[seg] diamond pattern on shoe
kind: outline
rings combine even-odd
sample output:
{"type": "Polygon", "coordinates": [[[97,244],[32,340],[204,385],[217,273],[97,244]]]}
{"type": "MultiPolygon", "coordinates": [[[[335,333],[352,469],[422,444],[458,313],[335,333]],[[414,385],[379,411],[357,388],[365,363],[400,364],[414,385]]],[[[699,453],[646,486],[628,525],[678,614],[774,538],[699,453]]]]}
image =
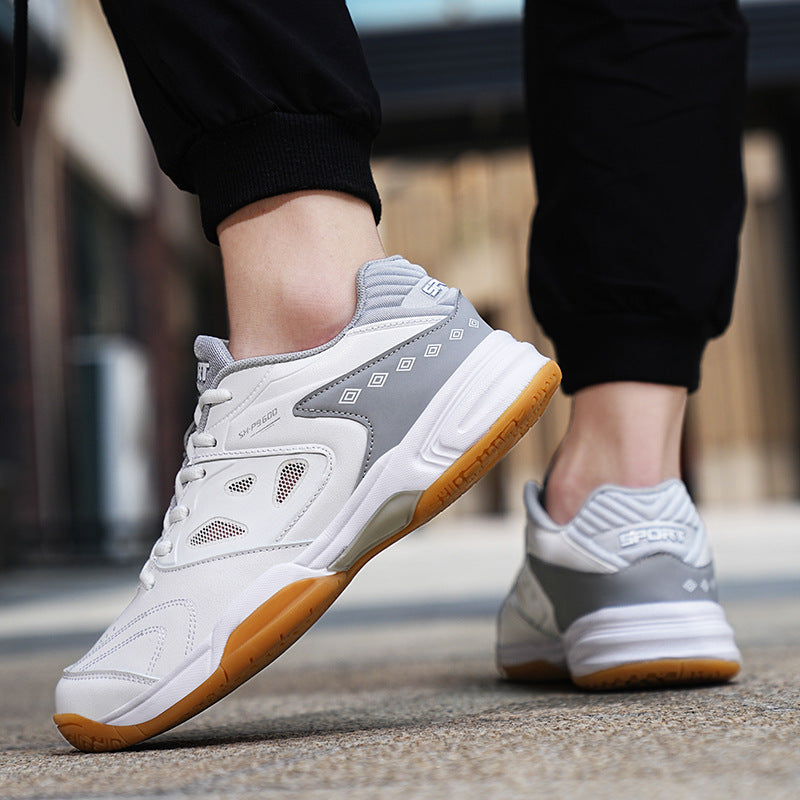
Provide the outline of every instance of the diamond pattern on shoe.
{"type": "Polygon", "coordinates": [[[604,485],[591,494],[573,520],[561,527],[551,520],[542,503],[542,488],[532,482],[525,487],[525,502],[528,514],[526,559],[498,617],[497,663],[501,673],[511,679],[538,680],[569,676],[582,687],[595,689],[728,680],[738,672],[741,658],[717,597],[712,559],[704,526],[682,482],[672,479],[654,487],[638,489],[604,485]]]}

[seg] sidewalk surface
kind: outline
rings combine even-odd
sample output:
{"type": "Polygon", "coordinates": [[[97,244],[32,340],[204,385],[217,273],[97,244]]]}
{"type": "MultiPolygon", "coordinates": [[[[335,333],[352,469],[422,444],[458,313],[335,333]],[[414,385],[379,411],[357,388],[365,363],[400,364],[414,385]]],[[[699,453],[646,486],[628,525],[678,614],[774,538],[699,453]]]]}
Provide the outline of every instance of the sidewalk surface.
{"type": "Polygon", "coordinates": [[[800,505],[773,505],[757,508],[703,511],[715,551],[721,595],[745,659],[744,672],[727,686],[649,692],[583,693],[566,684],[527,686],[499,682],[493,667],[493,617],[522,556],[522,518],[461,519],[449,513],[374,559],[314,629],[270,667],[216,706],[180,727],[125,753],[86,755],[72,750],[52,726],[52,690],[62,667],[79,657],[132,596],[137,568],[0,574],[0,798],[230,798],[262,796],[310,798],[507,797],[631,798],[798,797],[800,779],[800,505]]]}

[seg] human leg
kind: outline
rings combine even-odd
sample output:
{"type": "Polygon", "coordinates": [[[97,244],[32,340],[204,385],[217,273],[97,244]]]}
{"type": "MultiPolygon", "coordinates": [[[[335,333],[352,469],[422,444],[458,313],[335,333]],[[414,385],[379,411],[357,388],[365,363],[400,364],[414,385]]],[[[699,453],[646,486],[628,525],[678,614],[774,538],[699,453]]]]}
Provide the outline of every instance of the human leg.
{"type": "Polygon", "coordinates": [[[529,280],[535,313],[553,339],[565,373],[565,389],[575,393],[571,425],[551,465],[545,493],[528,487],[528,559],[501,616],[499,662],[506,675],[537,677],[557,663],[568,666],[571,676],[597,688],[630,683],[687,682],[728,678],[738,669],[738,654],[718,604],[702,524],[677,477],[686,392],[697,387],[701,354],[707,339],[722,332],[729,319],[743,200],[739,147],[744,85],[744,26],[735,2],[657,2],[644,5],[626,0],[593,0],[579,3],[532,0],[527,5],[527,86],[539,202],[531,234],[529,280]],[[585,660],[586,636],[573,633],[599,613],[590,635],[613,643],[610,652],[591,651],[591,664],[585,660]],[[571,542],[556,559],[562,571],[554,584],[541,548],[544,540],[571,542]],[[603,624],[633,638],[637,623],[656,644],[626,650],[603,624]],[[578,616],[562,611],[569,602],[558,590],[566,585],[587,601],[578,616]],[[625,619],[600,620],[608,608],[634,608],[633,629],[625,619]],[[657,563],[677,590],[642,569],[657,563]],[[675,614],[647,621],[651,608],[675,614]],[[642,594],[633,576],[652,582],[642,594]],[[683,626],[689,633],[682,638],[669,632],[683,626]]]}
{"type": "Polygon", "coordinates": [[[122,3],[106,0],[103,5],[125,62],[132,88],[162,168],[179,187],[198,194],[206,237],[221,244],[233,354],[241,357],[299,350],[327,341],[347,324],[355,309],[355,273],[361,264],[384,255],[376,229],[381,207],[369,167],[369,151],[380,120],[379,102],[361,55],[358,39],[342,3],[271,4],[237,0],[222,14],[215,3],[122,3]]]}
{"type": "Polygon", "coordinates": [[[698,388],[700,355],[708,339],[723,332],[730,316],[744,199],[740,150],[744,94],[745,27],[735,1],[661,0],[643,5],[635,0],[529,0],[526,19],[526,87],[538,200],[530,241],[529,286],[534,313],[556,345],[568,392],[609,381],[635,381],[698,388]]]}
{"type": "Polygon", "coordinates": [[[572,401],[572,413],[569,428],[548,474],[546,500],[548,513],[555,522],[563,524],[573,518],[593,490],[606,483],[630,487],[652,486],[669,479],[680,478],[680,450],[687,395],[687,390],[682,387],[636,382],[609,382],[586,387],[577,391],[572,401]]]}
{"type": "Polygon", "coordinates": [[[530,242],[530,289],[534,313],[554,340],[565,375],[565,390],[576,393],[572,426],[552,466],[547,502],[560,520],[573,513],[592,488],[605,480],[634,486],[646,477],[654,481],[674,476],[682,417],[681,388],[697,389],[701,354],[707,340],[723,331],[730,317],[743,202],[740,147],[743,106],[745,42],[744,26],[735,2],[663,1],[644,5],[628,0],[594,0],[585,4],[530,0],[526,20],[527,49],[526,78],[539,201],[530,242]],[[656,470],[667,437],[672,463],[656,470]],[[634,382],[653,384],[649,389],[635,388],[634,382]],[[640,424],[646,412],[650,427],[640,424]],[[620,402],[630,403],[627,415],[620,402]]]}
{"type": "Polygon", "coordinates": [[[363,200],[342,193],[306,191],[270,198],[249,205],[225,219],[219,226],[219,238],[223,261],[230,330],[230,350],[235,359],[306,350],[328,342],[348,324],[356,310],[356,274],[361,264],[385,257],[371,209],[363,200]]]}

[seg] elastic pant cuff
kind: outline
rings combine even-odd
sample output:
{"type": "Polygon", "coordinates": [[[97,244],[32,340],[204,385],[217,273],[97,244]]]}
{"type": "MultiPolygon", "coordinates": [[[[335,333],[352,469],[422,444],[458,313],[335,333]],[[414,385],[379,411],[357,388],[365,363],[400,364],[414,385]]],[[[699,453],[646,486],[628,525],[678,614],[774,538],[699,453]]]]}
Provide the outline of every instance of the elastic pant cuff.
{"type": "Polygon", "coordinates": [[[377,223],[380,219],[381,205],[370,167],[371,135],[349,126],[338,118],[329,115],[297,114],[276,111],[205,134],[192,148],[188,155],[194,176],[194,185],[200,200],[203,230],[210,242],[217,244],[217,227],[221,221],[244,206],[267,197],[304,190],[328,190],[344,192],[365,200],[371,207],[377,223]]]}
{"type": "Polygon", "coordinates": [[[569,394],[592,385],[616,381],[630,381],[685,386],[691,392],[698,388],[700,380],[700,363],[708,337],[695,331],[687,332],[680,330],[680,323],[646,318],[604,318],[567,326],[551,333],[556,346],[557,358],[563,373],[562,389],[569,394]]]}

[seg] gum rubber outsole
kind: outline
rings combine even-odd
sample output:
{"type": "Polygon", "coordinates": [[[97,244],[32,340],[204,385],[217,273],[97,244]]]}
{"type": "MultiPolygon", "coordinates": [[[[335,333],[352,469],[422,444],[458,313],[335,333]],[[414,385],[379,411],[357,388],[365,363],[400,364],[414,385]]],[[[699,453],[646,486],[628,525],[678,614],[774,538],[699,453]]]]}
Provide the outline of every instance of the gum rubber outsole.
{"type": "Polygon", "coordinates": [[[682,659],[663,659],[623,665],[579,677],[573,676],[572,681],[582,689],[598,691],[638,688],[650,688],[691,685],[721,683],[729,681],[738,674],[740,667],[739,662],[705,658],[684,658],[682,659]]]}
{"type": "Polygon", "coordinates": [[[680,659],[661,659],[622,665],[582,676],[571,676],[565,667],[541,660],[514,665],[502,665],[500,670],[504,678],[510,681],[534,683],[570,680],[580,688],[591,691],[602,691],[720,683],[727,682],[737,675],[740,669],[738,662],[715,659],[684,658],[680,659]]]}
{"type": "Polygon", "coordinates": [[[71,713],[56,714],[53,719],[62,735],[77,749],[87,752],[100,752],[124,749],[170,729],[196,715],[229,693],[269,664],[305,633],[321,616],[365,563],[376,554],[429,520],[449,505],[468,489],[517,443],[542,414],[560,382],[561,372],[555,362],[549,361],[481,439],[460,457],[420,496],[411,522],[402,530],[377,545],[363,556],[348,570],[324,577],[303,579],[281,589],[251,614],[231,633],[218,666],[214,673],[189,694],[157,716],[143,723],[121,726],[105,724],[71,713]]]}

